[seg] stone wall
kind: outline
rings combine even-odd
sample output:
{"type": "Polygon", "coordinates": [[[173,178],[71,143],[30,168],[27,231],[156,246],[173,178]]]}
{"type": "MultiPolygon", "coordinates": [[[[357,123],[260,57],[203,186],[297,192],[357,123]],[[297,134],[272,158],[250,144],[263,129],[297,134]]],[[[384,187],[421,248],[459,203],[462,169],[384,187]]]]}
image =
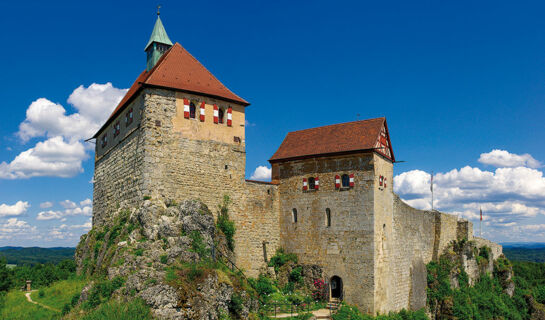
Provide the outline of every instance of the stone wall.
{"type": "Polygon", "coordinates": [[[372,153],[344,156],[317,158],[277,163],[279,184],[281,245],[289,252],[296,253],[303,264],[316,264],[322,266],[327,282],[334,274],[342,279],[345,299],[349,304],[358,304],[365,312],[374,313],[374,245],[373,192],[374,178],[373,157],[372,153]],[[355,174],[353,188],[335,190],[335,175],[350,174],[355,174]],[[319,190],[302,191],[302,178],[319,177],[319,190]],[[327,226],[326,209],[331,209],[331,226],[327,226]],[[297,222],[293,221],[292,209],[297,209],[297,222]]]}
{"type": "Polygon", "coordinates": [[[137,98],[130,104],[129,108],[133,108],[134,119],[132,124],[128,127],[124,125],[124,119],[125,115],[121,114],[113,123],[120,119],[122,120],[121,131],[119,136],[114,139],[111,126],[105,129],[105,133],[109,135],[109,140],[107,145],[104,149],[98,139],[95,149],[95,162],[93,200],[93,225],[101,225],[104,219],[105,215],[116,210],[120,206],[131,206],[138,202],[142,197],[141,187],[142,185],[142,170],[141,163],[143,159],[142,136],[140,126],[140,115],[142,111],[142,98],[137,98]]]}

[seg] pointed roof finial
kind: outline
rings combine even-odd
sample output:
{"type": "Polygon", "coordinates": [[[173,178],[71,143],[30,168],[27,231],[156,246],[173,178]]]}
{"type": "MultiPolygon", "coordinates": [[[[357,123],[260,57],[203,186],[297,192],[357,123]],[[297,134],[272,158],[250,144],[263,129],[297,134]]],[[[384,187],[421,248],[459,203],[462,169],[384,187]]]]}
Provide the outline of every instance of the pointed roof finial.
{"type": "Polygon", "coordinates": [[[160,15],[160,11],[161,5],[158,5],[157,8],[157,15],[159,16],[160,15]]]}
{"type": "Polygon", "coordinates": [[[150,45],[154,42],[165,44],[170,46],[174,45],[173,44],[169,38],[163,25],[159,15],[160,14],[159,10],[160,6],[158,6],[158,10],[157,12],[158,16],[152,32],[152,34],[145,48],[146,51],[150,45]]]}

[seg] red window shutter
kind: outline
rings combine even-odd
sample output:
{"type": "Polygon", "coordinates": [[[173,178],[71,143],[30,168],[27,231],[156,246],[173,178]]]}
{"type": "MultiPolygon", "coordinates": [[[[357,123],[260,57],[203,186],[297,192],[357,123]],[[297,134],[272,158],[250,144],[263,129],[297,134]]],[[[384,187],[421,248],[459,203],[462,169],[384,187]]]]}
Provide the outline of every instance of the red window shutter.
{"type": "Polygon", "coordinates": [[[184,107],[184,118],[189,119],[190,115],[190,107],[188,99],[183,98],[185,99],[183,99],[184,107]]]}
{"type": "Polygon", "coordinates": [[[383,184],[383,176],[381,176],[383,175],[379,176],[379,186],[382,186],[383,184]]]}
{"type": "Polygon", "coordinates": [[[350,174],[349,177],[350,181],[349,179],[350,187],[354,187],[354,174],[350,174]]]}
{"type": "Polygon", "coordinates": [[[388,187],[387,186],[387,182],[385,181],[388,179],[384,178],[384,188],[388,187]]]}
{"type": "Polygon", "coordinates": [[[213,113],[214,111],[213,115],[214,119],[213,119],[215,124],[218,124],[219,120],[219,112],[218,108],[216,104],[213,105],[214,110],[213,113]]]}
{"type": "Polygon", "coordinates": [[[307,191],[308,189],[307,178],[303,178],[303,191],[307,191]]]}
{"type": "Polygon", "coordinates": [[[341,184],[340,176],[338,175],[336,175],[335,178],[335,188],[338,189],[340,188],[341,184]]]}
{"type": "Polygon", "coordinates": [[[205,121],[205,103],[204,100],[201,104],[200,111],[200,121],[203,122],[205,121]]]}
{"type": "Polygon", "coordinates": [[[319,177],[315,177],[315,190],[319,190],[319,177]]]}
{"type": "Polygon", "coordinates": [[[232,126],[232,107],[229,107],[227,113],[227,126],[232,126]]]}

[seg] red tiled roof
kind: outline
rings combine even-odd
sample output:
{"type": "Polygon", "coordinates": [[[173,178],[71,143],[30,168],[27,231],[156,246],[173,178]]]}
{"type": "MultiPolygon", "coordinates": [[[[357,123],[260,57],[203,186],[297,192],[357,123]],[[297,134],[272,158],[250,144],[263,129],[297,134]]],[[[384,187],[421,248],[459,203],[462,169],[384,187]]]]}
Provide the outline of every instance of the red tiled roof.
{"type": "MultiPolygon", "coordinates": [[[[331,125],[292,132],[289,132],[276,152],[269,161],[276,162],[283,160],[297,159],[321,155],[344,153],[375,149],[382,129],[384,126],[387,134],[386,118],[380,118],[331,125]]],[[[391,151],[392,159],[390,160],[395,161],[391,151]]]]}
{"type": "Polygon", "coordinates": [[[246,106],[250,103],[235,94],[226,87],[216,78],[196,59],[185,49],[179,43],[175,43],[168,51],[164,53],[155,66],[149,72],[143,71],[118,105],[102,128],[95,134],[94,138],[107,126],[130,101],[134,97],[140,89],[146,85],[173,89],[220,98],[242,104],[246,106]]]}

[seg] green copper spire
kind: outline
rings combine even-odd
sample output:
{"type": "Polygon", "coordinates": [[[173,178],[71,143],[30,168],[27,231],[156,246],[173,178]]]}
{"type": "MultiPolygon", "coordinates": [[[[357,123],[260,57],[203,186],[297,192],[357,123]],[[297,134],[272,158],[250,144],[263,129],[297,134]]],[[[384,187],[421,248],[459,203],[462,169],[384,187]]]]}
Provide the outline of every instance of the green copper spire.
{"type": "Polygon", "coordinates": [[[164,52],[168,50],[173,44],[169,38],[166,32],[161,20],[159,16],[160,12],[159,11],[160,6],[158,6],[157,19],[153,30],[150,38],[144,50],[147,52],[147,69],[148,71],[152,69],[164,52]]]}

